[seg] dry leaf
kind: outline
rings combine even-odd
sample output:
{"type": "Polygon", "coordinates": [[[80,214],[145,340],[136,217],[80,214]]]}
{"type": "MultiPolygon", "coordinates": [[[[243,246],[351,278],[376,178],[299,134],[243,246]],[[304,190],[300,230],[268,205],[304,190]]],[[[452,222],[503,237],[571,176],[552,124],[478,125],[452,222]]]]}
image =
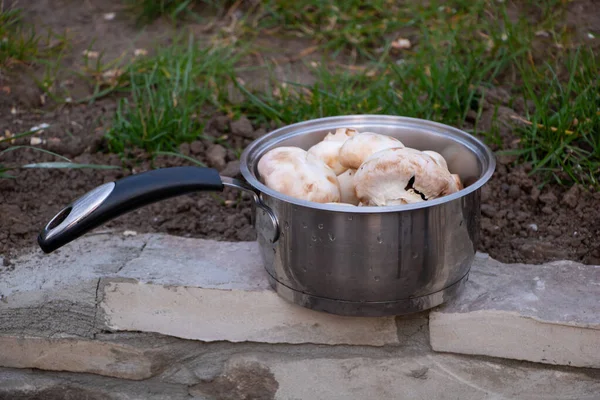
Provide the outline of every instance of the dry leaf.
{"type": "Polygon", "coordinates": [[[96,59],[99,57],[99,53],[98,51],[94,51],[84,50],[82,53],[82,55],[88,58],[92,59],[96,59]]]}
{"type": "Polygon", "coordinates": [[[136,57],[141,56],[146,56],[148,53],[149,52],[145,49],[141,48],[134,50],[134,54],[136,57]]]}
{"type": "Polygon", "coordinates": [[[398,38],[391,43],[392,48],[397,49],[410,49],[412,46],[410,40],[403,38],[398,38]]]}

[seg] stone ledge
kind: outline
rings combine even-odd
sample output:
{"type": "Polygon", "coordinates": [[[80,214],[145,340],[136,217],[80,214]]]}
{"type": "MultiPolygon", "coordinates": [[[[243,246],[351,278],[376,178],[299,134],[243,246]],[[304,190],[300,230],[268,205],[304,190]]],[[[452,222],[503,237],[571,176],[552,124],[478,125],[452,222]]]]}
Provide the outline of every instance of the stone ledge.
{"type": "Polygon", "coordinates": [[[46,399],[83,398],[96,400],[123,399],[157,400],[164,399],[245,399],[306,400],[319,399],[336,400],[405,398],[416,399],[458,399],[462,400],[501,399],[562,399],[595,400],[600,390],[600,371],[550,366],[506,360],[459,356],[427,351],[416,352],[400,347],[385,351],[374,347],[364,348],[360,353],[342,346],[256,346],[229,343],[225,356],[221,357],[223,347],[218,345],[213,351],[221,358],[215,362],[192,350],[189,354],[182,354],[178,360],[166,364],[167,374],[136,382],[87,374],[44,372],[33,370],[14,370],[0,368],[0,399],[46,399]],[[209,374],[203,373],[204,365],[211,362],[218,364],[209,374]],[[308,347],[308,351],[297,350],[308,347]]]}
{"type": "Polygon", "coordinates": [[[458,300],[441,306],[430,313],[430,339],[433,350],[475,355],[483,355],[544,363],[582,367],[600,368],[600,266],[590,266],[568,261],[555,262],[543,265],[502,264],[483,255],[478,255],[465,291],[458,300]]]}
{"type": "Polygon", "coordinates": [[[13,335],[47,336],[49,331],[52,337],[92,337],[102,330],[154,332],[188,339],[237,342],[341,344],[379,346],[400,344],[395,318],[356,318],[336,316],[309,310],[289,303],[278,296],[269,286],[256,242],[234,243],[147,234],[124,238],[117,235],[101,235],[85,237],[48,256],[37,251],[17,261],[17,269],[3,273],[0,283],[0,321],[7,321],[6,326],[0,326],[0,334],[13,335]],[[70,301],[59,302],[63,297],[70,301]],[[56,305],[49,309],[48,304],[56,305]]]}
{"type": "MultiPolygon", "coordinates": [[[[414,340],[413,331],[420,338],[430,337],[433,348],[438,351],[486,355],[568,365],[599,367],[600,294],[597,289],[600,267],[567,262],[557,262],[545,265],[505,265],[479,254],[476,258],[466,290],[456,302],[439,307],[431,313],[431,334],[427,330],[427,319],[341,317],[309,310],[289,303],[277,296],[269,287],[256,243],[232,243],[149,234],[127,237],[112,234],[87,236],[50,255],[44,255],[38,250],[18,260],[13,271],[0,271],[0,335],[19,338],[25,336],[53,339],[94,338],[102,331],[141,331],[209,342],[242,342],[376,346],[406,346],[414,340]]],[[[56,351],[67,348],[62,342],[56,341],[49,344],[56,351]]],[[[140,368],[131,379],[143,379],[147,371],[140,368]]],[[[51,368],[50,361],[44,358],[32,362],[51,368]]],[[[88,347],[74,344],[84,354],[88,347]]],[[[74,358],[70,362],[77,366],[82,362],[74,358]]],[[[19,365],[14,359],[8,365],[19,365]]]]}

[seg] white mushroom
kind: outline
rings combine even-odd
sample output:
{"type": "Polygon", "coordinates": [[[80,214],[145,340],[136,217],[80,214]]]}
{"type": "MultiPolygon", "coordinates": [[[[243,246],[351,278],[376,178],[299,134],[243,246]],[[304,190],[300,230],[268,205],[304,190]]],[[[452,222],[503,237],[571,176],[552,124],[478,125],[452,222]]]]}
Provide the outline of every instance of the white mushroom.
{"type": "Polygon", "coordinates": [[[447,171],[448,167],[448,166],[446,161],[442,155],[438,153],[433,151],[426,150],[421,153],[423,153],[429,155],[439,166],[445,168],[447,171]]]}
{"type": "Polygon", "coordinates": [[[354,205],[358,205],[359,201],[355,191],[354,177],[357,170],[352,169],[348,169],[343,173],[337,176],[338,181],[340,189],[341,198],[341,202],[348,203],[354,205]]]}
{"type": "Polygon", "coordinates": [[[382,150],[392,148],[402,148],[405,146],[397,139],[392,137],[371,132],[364,132],[353,136],[345,141],[339,152],[339,163],[345,167],[356,169],[360,167],[363,162],[370,156],[375,153],[382,150]]]}
{"type": "Polygon", "coordinates": [[[333,135],[330,131],[324,138],[323,141],[339,141],[344,142],[351,137],[355,136],[358,132],[357,130],[349,128],[338,128],[333,135]]]}
{"type": "Polygon", "coordinates": [[[322,161],[302,149],[295,147],[277,147],[264,154],[258,163],[258,171],[260,178],[266,186],[276,191],[289,196],[304,200],[322,203],[335,202],[340,201],[340,191],[335,173],[322,161]]]}
{"type": "Polygon", "coordinates": [[[320,159],[332,169],[336,175],[341,174],[348,169],[339,163],[339,151],[342,146],[344,142],[337,140],[328,140],[320,142],[313,146],[308,150],[308,153],[320,159]]]}
{"type": "Polygon", "coordinates": [[[434,199],[457,191],[456,182],[449,172],[436,163],[430,156],[424,156],[419,150],[403,148],[392,148],[375,153],[366,160],[357,171],[354,180],[357,197],[361,203],[371,206],[380,206],[406,204],[434,199]]]}
{"type": "Polygon", "coordinates": [[[457,191],[464,189],[464,186],[459,175],[457,174],[453,174],[451,175],[456,185],[457,191]]]}

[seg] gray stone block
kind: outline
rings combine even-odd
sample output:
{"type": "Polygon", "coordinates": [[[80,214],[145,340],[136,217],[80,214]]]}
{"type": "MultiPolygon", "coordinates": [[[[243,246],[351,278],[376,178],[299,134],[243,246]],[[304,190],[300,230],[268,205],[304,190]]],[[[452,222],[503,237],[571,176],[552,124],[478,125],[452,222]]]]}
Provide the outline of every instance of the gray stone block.
{"type": "Polygon", "coordinates": [[[600,266],[585,265],[568,261],[562,261],[541,265],[503,264],[480,254],[476,259],[464,294],[458,299],[440,307],[430,313],[430,330],[431,344],[434,350],[466,354],[476,354],[553,364],[600,368],[600,266]]]}

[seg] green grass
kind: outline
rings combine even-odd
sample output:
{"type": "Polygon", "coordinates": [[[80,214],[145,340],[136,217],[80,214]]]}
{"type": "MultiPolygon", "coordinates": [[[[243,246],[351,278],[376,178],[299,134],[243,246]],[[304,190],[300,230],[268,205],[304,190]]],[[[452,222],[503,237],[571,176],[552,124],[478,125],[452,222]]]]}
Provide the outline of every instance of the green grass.
{"type": "Polygon", "coordinates": [[[205,114],[208,110],[219,109],[226,96],[226,87],[232,75],[236,56],[230,48],[202,47],[191,40],[187,44],[173,45],[161,52],[154,58],[145,59],[132,63],[123,77],[127,80],[128,89],[131,93],[131,99],[126,98],[121,101],[111,128],[107,134],[110,150],[123,154],[132,148],[141,148],[148,152],[173,151],[182,143],[202,137],[205,114]]]}
{"type": "Polygon", "coordinates": [[[535,105],[535,113],[525,115],[525,119],[530,122],[519,128],[521,139],[521,149],[516,152],[534,165],[534,172],[544,172],[546,176],[551,177],[558,183],[565,184],[576,182],[598,187],[600,174],[600,63],[591,51],[584,49],[579,49],[567,55],[564,61],[554,66],[546,65],[534,70],[530,65],[523,63],[520,68],[523,79],[523,97],[533,101],[535,105]],[[558,68],[563,70],[566,80],[559,79],[558,68]]]}
{"type": "Polygon", "coordinates": [[[135,16],[138,25],[143,25],[148,24],[161,17],[167,17],[171,22],[175,22],[187,19],[200,20],[199,16],[194,10],[195,7],[204,6],[221,13],[228,6],[234,2],[230,1],[206,0],[126,0],[126,4],[131,14],[135,16]]]}
{"type": "MultiPolygon", "coordinates": [[[[519,161],[531,161],[535,172],[564,185],[576,182],[598,187],[600,140],[599,67],[595,57],[583,47],[578,51],[569,51],[571,34],[557,24],[564,19],[565,3],[559,0],[525,1],[519,5],[537,17],[536,24],[523,17],[515,19],[504,3],[488,0],[462,0],[399,3],[394,1],[376,0],[372,2],[300,0],[295,2],[267,0],[244,19],[233,34],[250,40],[260,31],[275,35],[289,35],[309,38],[321,47],[323,58],[317,67],[311,67],[318,83],[308,86],[272,79],[267,91],[251,90],[235,79],[238,53],[226,48],[202,48],[194,44],[167,49],[128,68],[117,86],[131,92],[131,98],[122,101],[108,136],[112,151],[125,153],[134,146],[153,153],[175,152],[179,144],[202,136],[204,120],[211,110],[223,110],[232,115],[246,114],[257,123],[275,121],[285,124],[332,115],[371,113],[411,116],[450,124],[482,136],[490,143],[503,143],[496,130],[483,131],[478,120],[473,127],[467,116],[480,118],[484,104],[481,87],[507,87],[512,97],[509,107],[519,98],[534,102],[534,111],[517,117],[514,133],[520,138],[519,161]],[[411,49],[393,50],[390,43],[399,37],[411,37],[411,49]],[[233,102],[224,88],[234,83],[245,97],[242,102],[233,102]],[[353,55],[358,64],[351,69],[334,60],[340,55],[353,55]],[[547,44],[535,46],[536,32],[547,32],[547,44]]],[[[135,0],[140,18],[148,21],[163,15],[178,19],[200,2],[135,0]]]]}
{"type": "Polygon", "coordinates": [[[38,45],[39,39],[32,29],[28,30],[24,29],[21,25],[21,13],[19,9],[11,8],[5,8],[3,1],[0,5],[0,67],[6,67],[18,63],[24,63],[32,61],[38,55],[38,45]]]}
{"type": "Polygon", "coordinates": [[[484,40],[465,42],[464,37],[472,26],[470,19],[449,21],[445,11],[437,8],[421,10],[413,19],[421,42],[416,48],[394,61],[387,59],[365,64],[360,73],[328,68],[325,59],[314,72],[317,77],[317,83],[310,87],[299,87],[290,82],[274,90],[282,95],[276,97],[271,93],[248,93],[248,102],[242,105],[242,111],[250,114],[257,119],[274,119],[284,123],[289,123],[306,119],[335,115],[362,113],[373,113],[402,115],[435,120],[461,127],[469,110],[477,111],[479,107],[478,87],[493,85],[499,74],[524,53],[523,45],[503,43],[499,34],[497,39],[493,38],[493,48],[484,40]]]}
{"type": "Polygon", "coordinates": [[[26,65],[50,59],[67,46],[67,41],[65,36],[58,36],[50,32],[41,37],[34,27],[23,25],[22,20],[21,9],[5,6],[3,1],[0,1],[0,69],[16,67],[18,65],[26,65]]]}
{"type": "Polygon", "coordinates": [[[323,48],[336,54],[344,50],[355,50],[363,56],[373,58],[375,48],[388,46],[391,40],[397,39],[392,35],[400,29],[410,26],[411,20],[401,13],[404,8],[400,7],[396,1],[378,0],[367,2],[356,0],[334,1],[312,0],[299,1],[269,0],[262,3],[262,7],[253,18],[254,24],[253,28],[290,35],[310,38],[321,44],[323,48]]]}

